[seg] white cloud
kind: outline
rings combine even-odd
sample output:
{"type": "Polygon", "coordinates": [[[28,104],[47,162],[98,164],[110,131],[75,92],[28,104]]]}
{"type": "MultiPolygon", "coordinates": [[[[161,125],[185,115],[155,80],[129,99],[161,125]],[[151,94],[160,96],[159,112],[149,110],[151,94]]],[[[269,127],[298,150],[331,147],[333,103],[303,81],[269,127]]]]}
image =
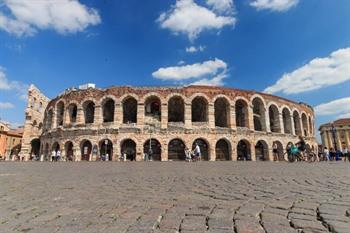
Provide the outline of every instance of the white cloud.
{"type": "Polygon", "coordinates": [[[14,105],[12,103],[6,102],[0,102],[0,109],[9,109],[14,108],[14,105]]]}
{"type": "Polygon", "coordinates": [[[9,81],[6,76],[5,71],[1,66],[0,69],[0,92],[1,90],[8,91],[14,91],[18,96],[21,100],[26,101],[27,99],[27,97],[28,85],[23,83],[19,81],[9,81]]]}
{"type": "Polygon", "coordinates": [[[273,85],[265,89],[265,92],[270,93],[274,93],[281,92],[287,94],[295,94],[315,90],[326,87],[342,83],[346,81],[350,80],[350,48],[346,48],[344,49],[340,49],[330,54],[330,56],[323,58],[316,58],[311,61],[307,64],[301,67],[290,73],[285,74],[273,85]]]}
{"type": "Polygon", "coordinates": [[[177,0],[175,6],[174,4],[168,12],[164,12],[158,17],[157,21],[163,29],[168,29],[177,35],[180,34],[186,34],[191,41],[196,39],[200,33],[206,30],[221,30],[224,26],[235,25],[236,19],[231,15],[218,15],[214,11],[203,6],[201,6],[195,3],[194,0],[177,0]]]}
{"type": "Polygon", "coordinates": [[[254,7],[259,10],[266,10],[277,11],[281,12],[286,11],[295,6],[299,3],[299,0],[255,0],[250,3],[250,4],[253,8],[254,7]]]}
{"type": "Polygon", "coordinates": [[[314,108],[317,115],[321,116],[334,115],[335,118],[341,118],[350,117],[350,97],[345,97],[347,98],[343,98],[339,99],[326,103],[321,104],[317,106],[314,108]]]}
{"type": "Polygon", "coordinates": [[[197,47],[193,46],[189,46],[191,47],[186,47],[186,49],[185,49],[187,53],[191,53],[202,52],[204,51],[206,47],[204,46],[199,46],[197,47]]]}
{"type": "Polygon", "coordinates": [[[153,77],[164,81],[185,82],[190,82],[191,84],[204,85],[223,85],[223,81],[227,76],[227,65],[223,60],[217,59],[206,61],[202,63],[197,63],[190,65],[175,66],[171,67],[161,68],[156,71],[152,74],[153,77]]]}
{"type": "Polygon", "coordinates": [[[35,1],[21,0],[3,0],[3,2],[0,6],[0,29],[17,36],[30,36],[35,34],[38,30],[53,29],[61,34],[73,33],[82,31],[90,25],[98,25],[101,21],[99,14],[94,8],[89,8],[77,0],[39,0],[35,1]]]}
{"type": "Polygon", "coordinates": [[[233,0],[206,0],[206,2],[208,6],[212,7],[212,9],[220,13],[229,13],[229,14],[234,12],[234,5],[233,0]]]}

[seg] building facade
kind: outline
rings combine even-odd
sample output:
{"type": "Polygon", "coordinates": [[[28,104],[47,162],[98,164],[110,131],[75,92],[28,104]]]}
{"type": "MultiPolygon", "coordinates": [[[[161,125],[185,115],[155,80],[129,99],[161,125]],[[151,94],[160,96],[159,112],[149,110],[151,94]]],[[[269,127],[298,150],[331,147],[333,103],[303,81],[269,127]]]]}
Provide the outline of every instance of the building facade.
{"type": "Polygon", "coordinates": [[[13,160],[17,158],[21,150],[21,146],[23,133],[23,128],[14,129],[10,129],[10,126],[4,123],[0,122],[0,160],[13,160]]]}
{"type": "MultiPolygon", "coordinates": [[[[309,106],[302,103],[297,103],[271,95],[249,91],[218,87],[196,86],[187,87],[112,87],[105,89],[92,88],[82,89],[71,89],[48,102],[46,107],[36,119],[42,126],[37,135],[32,134],[24,140],[28,148],[24,152],[28,160],[33,151],[40,154],[42,160],[50,160],[52,151],[60,151],[63,157],[75,161],[93,161],[100,160],[102,156],[107,155],[110,161],[115,161],[123,154],[129,160],[142,161],[144,153],[151,152],[154,161],[185,160],[184,148],[192,149],[197,144],[201,147],[202,159],[211,161],[220,160],[272,160],[272,150],[273,144],[277,145],[279,158],[282,159],[287,144],[297,142],[299,134],[304,137],[310,149],[317,147],[314,126],[314,110],[309,106]]],[[[28,116],[34,111],[30,103],[27,112],[25,132],[30,130],[34,123],[28,116]]]]}
{"type": "Polygon", "coordinates": [[[346,118],[342,119],[339,119],[333,122],[328,123],[321,125],[319,129],[322,141],[322,143],[323,147],[327,147],[328,149],[333,148],[339,150],[346,148],[350,149],[350,118],[346,118]]]}

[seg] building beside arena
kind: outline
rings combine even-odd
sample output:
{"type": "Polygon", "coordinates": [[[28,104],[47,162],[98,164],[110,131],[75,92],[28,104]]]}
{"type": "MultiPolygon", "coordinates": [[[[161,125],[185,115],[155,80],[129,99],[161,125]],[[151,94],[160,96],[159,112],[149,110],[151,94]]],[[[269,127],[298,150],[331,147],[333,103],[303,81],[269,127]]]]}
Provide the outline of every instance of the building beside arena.
{"type": "Polygon", "coordinates": [[[323,147],[327,147],[329,149],[331,148],[336,149],[341,151],[345,148],[346,148],[350,149],[350,118],[342,118],[344,119],[340,119],[321,125],[319,128],[320,133],[323,147]]]}
{"type": "Polygon", "coordinates": [[[201,86],[173,87],[112,87],[105,89],[100,89],[91,84],[75,88],[67,89],[64,93],[50,100],[34,86],[30,87],[21,155],[27,160],[35,155],[40,156],[42,160],[50,160],[50,153],[60,150],[63,157],[75,161],[99,161],[102,155],[108,155],[110,161],[116,161],[121,154],[125,154],[128,160],[141,161],[145,152],[151,148],[154,160],[164,161],[185,159],[184,147],[192,149],[196,143],[201,147],[202,159],[211,161],[220,160],[272,160],[272,149],[274,142],[277,146],[279,158],[282,159],[286,147],[289,142],[294,143],[298,141],[298,135],[304,136],[309,148],[317,147],[314,123],[315,116],[312,108],[305,103],[298,103],[274,96],[257,92],[229,88],[201,86]]]}

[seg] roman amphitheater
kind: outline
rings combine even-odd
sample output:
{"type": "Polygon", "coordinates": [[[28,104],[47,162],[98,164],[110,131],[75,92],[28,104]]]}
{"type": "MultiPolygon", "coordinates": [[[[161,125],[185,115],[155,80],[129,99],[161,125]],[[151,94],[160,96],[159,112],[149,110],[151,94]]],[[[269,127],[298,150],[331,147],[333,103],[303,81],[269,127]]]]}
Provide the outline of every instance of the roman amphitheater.
{"type": "Polygon", "coordinates": [[[49,161],[51,152],[60,150],[65,160],[80,161],[100,161],[102,155],[108,155],[110,161],[117,161],[121,154],[126,155],[127,160],[138,161],[143,160],[143,154],[151,148],[153,153],[153,160],[164,161],[185,160],[184,147],[192,148],[197,142],[201,149],[203,160],[213,161],[218,160],[273,160],[272,149],[274,144],[278,145],[278,158],[282,161],[287,143],[298,141],[298,135],[305,137],[308,149],[317,148],[317,143],[315,137],[314,112],[311,107],[303,103],[298,103],[274,96],[258,92],[227,88],[200,86],[174,87],[112,87],[105,89],[90,87],[69,89],[55,98],[50,100],[33,85],[29,88],[29,99],[26,111],[26,120],[21,154],[27,161],[35,155],[40,155],[42,161],[49,161]]]}

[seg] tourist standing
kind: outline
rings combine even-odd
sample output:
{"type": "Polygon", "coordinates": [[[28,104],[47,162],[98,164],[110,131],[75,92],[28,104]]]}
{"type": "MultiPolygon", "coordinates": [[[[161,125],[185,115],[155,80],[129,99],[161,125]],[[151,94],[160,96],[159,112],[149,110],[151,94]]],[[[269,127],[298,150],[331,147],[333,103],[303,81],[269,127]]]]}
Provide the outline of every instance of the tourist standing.
{"type": "Polygon", "coordinates": [[[53,150],[51,156],[51,161],[54,162],[56,158],[56,152],[57,151],[53,150]]]}
{"type": "Polygon", "coordinates": [[[195,148],[194,153],[197,160],[200,161],[201,159],[201,151],[199,146],[197,142],[195,145],[195,148]]]}
{"type": "Polygon", "coordinates": [[[348,150],[348,148],[346,147],[344,147],[342,152],[344,157],[344,161],[346,161],[349,155],[348,150]]]}
{"type": "Polygon", "coordinates": [[[187,147],[185,147],[185,151],[186,161],[191,162],[192,161],[192,157],[191,154],[192,154],[189,148],[187,147]]]}
{"type": "Polygon", "coordinates": [[[330,156],[329,151],[327,147],[325,147],[324,149],[323,156],[324,154],[324,158],[326,161],[330,161],[330,156]]]}
{"type": "Polygon", "coordinates": [[[278,160],[278,148],[277,143],[274,142],[273,145],[273,160],[278,162],[279,158],[278,160]]]}
{"type": "Polygon", "coordinates": [[[60,161],[61,157],[61,152],[59,149],[56,153],[56,161],[60,161]]]}

